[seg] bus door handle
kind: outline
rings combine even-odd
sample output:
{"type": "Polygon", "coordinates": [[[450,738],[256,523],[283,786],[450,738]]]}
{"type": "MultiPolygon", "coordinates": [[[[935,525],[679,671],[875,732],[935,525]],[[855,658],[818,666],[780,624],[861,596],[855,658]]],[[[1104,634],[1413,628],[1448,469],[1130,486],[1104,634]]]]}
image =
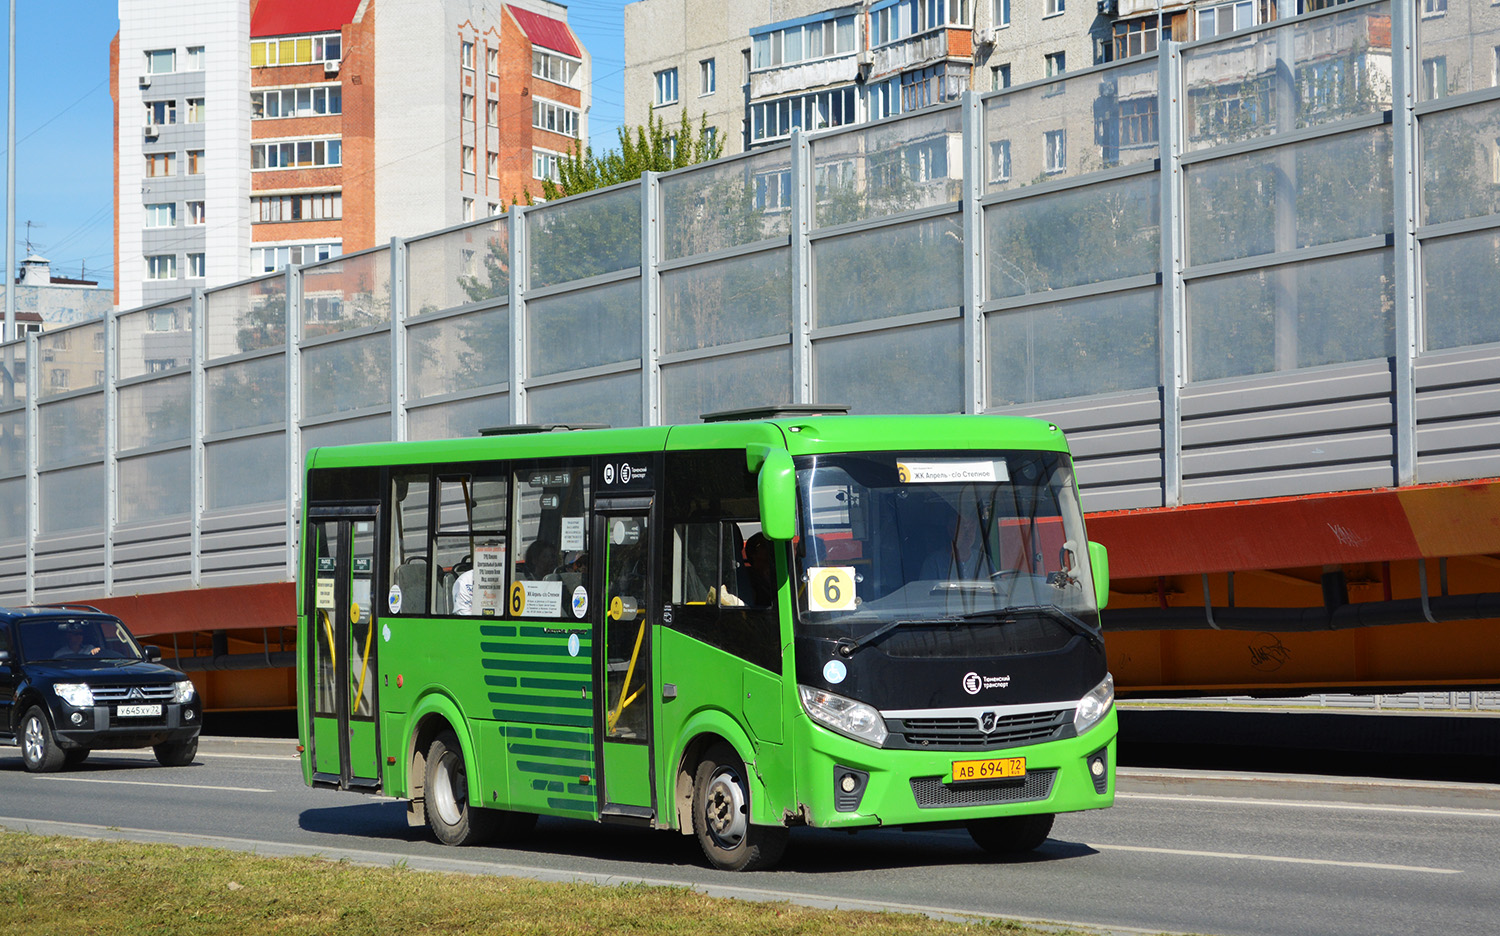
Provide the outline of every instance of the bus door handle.
{"type": "Polygon", "coordinates": [[[675,684],[667,683],[662,684],[662,695],[663,701],[669,701],[677,698],[677,688],[675,684]]]}

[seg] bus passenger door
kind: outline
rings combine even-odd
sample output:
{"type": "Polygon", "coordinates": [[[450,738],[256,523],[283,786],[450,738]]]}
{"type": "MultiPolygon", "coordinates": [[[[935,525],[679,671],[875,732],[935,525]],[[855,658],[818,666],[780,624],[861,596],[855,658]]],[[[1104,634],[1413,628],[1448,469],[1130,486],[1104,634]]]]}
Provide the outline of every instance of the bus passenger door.
{"type": "Polygon", "coordinates": [[[652,557],[656,555],[650,512],[651,497],[596,502],[594,535],[595,555],[602,556],[602,587],[596,632],[605,636],[597,645],[603,687],[597,694],[596,720],[602,770],[601,816],[607,820],[649,822],[655,815],[652,776],[652,625],[654,621],[652,557]]]}
{"type": "Polygon", "coordinates": [[[380,787],[379,747],[374,716],[376,709],[376,652],[373,594],[377,533],[376,516],[371,508],[323,510],[312,509],[309,517],[308,579],[313,585],[307,589],[308,615],[313,633],[309,641],[311,686],[304,687],[311,701],[312,741],[315,784],[373,792],[380,787]]]}

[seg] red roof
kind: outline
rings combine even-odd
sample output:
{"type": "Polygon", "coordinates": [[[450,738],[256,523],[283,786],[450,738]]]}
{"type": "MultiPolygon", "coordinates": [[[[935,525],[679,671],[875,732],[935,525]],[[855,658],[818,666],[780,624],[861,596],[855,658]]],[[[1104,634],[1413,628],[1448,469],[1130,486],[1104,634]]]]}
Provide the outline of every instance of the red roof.
{"type": "Polygon", "coordinates": [[[312,2],[305,0],[259,0],[254,9],[250,31],[250,37],[284,36],[337,31],[351,22],[361,0],[319,0],[312,2]]]}
{"type": "Polygon", "coordinates": [[[566,23],[534,12],[513,6],[507,5],[506,9],[510,12],[534,46],[538,46],[565,54],[582,60],[582,51],[566,23]]]}

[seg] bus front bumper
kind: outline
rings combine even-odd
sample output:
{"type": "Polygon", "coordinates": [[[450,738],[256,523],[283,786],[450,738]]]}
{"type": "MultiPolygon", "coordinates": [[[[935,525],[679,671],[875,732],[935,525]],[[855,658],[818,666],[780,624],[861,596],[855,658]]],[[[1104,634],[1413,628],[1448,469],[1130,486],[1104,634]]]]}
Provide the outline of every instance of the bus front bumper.
{"type": "Polygon", "coordinates": [[[814,723],[804,713],[796,719],[799,805],[804,822],[818,828],[852,828],[950,823],[1001,816],[1068,812],[1111,807],[1115,793],[1117,717],[1113,707],[1104,719],[1080,737],[989,751],[939,752],[879,749],[845,737],[814,723]],[[955,762],[1025,758],[1025,776],[955,782],[952,778],[955,762]]]}

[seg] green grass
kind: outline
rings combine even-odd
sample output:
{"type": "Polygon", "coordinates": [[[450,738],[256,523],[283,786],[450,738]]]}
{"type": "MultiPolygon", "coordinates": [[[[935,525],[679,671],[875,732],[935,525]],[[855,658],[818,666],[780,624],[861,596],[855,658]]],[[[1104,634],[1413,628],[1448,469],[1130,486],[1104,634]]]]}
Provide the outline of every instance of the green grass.
{"type": "Polygon", "coordinates": [[[1075,932],[1003,921],[948,922],[911,914],[821,910],[792,905],[708,897],[684,887],[545,883],[526,879],[413,871],[398,860],[392,867],[371,867],[314,858],[271,858],[231,851],[0,832],[0,933],[73,934],[328,934],[336,936],[419,934],[668,934],[682,936],[734,934],[919,934],[929,936],[1001,932],[1018,936],[1060,936],[1075,932]]]}

